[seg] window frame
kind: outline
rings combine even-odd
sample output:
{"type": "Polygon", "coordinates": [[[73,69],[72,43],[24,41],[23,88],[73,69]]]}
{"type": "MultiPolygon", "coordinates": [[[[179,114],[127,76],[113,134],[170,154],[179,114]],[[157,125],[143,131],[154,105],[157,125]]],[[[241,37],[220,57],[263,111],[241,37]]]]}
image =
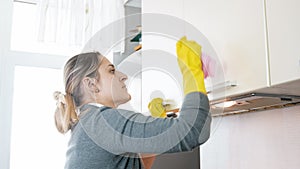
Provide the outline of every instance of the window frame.
{"type": "MultiPolygon", "coordinates": [[[[57,69],[61,69],[64,63],[67,58],[67,56],[34,53],[18,51],[12,51],[10,48],[13,12],[13,3],[20,2],[15,0],[13,1],[0,1],[0,9],[1,13],[0,18],[0,25],[6,25],[0,28],[0,80],[1,78],[0,85],[0,132],[1,136],[0,137],[0,168],[5,169],[10,169],[10,149],[12,117],[13,96],[14,90],[13,88],[14,84],[14,72],[15,66],[24,66],[37,67],[57,69]]],[[[31,0],[22,0],[22,2],[27,3],[34,2],[31,0]]]]}

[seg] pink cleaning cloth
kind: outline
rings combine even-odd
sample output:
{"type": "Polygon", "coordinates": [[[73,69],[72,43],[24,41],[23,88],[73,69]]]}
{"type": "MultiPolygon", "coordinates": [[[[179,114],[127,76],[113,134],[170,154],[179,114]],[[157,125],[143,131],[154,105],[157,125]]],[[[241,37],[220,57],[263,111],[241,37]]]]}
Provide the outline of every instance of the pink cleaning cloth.
{"type": "Polygon", "coordinates": [[[210,56],[207,54],[202,52],[202,56],[201,59],[202,63],[202,67],[204,74],[204,78],[211,77],[213,77],[215,72],[213,71],[215,71],[215,67],[216,63],[214,59],[210,56]]]}

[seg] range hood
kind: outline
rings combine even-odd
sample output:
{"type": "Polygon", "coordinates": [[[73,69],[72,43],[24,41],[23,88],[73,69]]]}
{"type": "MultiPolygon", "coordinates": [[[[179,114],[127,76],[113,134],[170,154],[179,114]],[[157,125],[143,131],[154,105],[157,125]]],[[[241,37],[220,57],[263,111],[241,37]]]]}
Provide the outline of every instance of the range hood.
{"type": "Polygon", "coordinates": [[[281,108],[289,106],[300,105],[300,80],[296,80],[278,85],[257,90],[251,92],[233,96],[218,100],[214,100],[210,102],[211,106],[211,111],[213,116],[217,116],[235,114],[256,111],[260,111],[281,108]],[[231,105],[226,106],[226,103],[228,103],[231,105]]]}

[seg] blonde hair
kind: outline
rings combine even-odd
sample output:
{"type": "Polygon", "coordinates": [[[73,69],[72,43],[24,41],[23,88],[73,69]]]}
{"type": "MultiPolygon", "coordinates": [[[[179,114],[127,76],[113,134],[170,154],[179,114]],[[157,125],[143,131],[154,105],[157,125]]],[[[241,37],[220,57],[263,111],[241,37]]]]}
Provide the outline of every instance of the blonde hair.
{"type": "Polygon", "coordinates": [[[81,84],[83,77],[99,78],[98,69],[100,65],[102,55],[98,52],[91,52],[89,53],[84,53],[74,56],[68,60],[64,67],[64,73],[65,95],[60,92],[54,92],[54,98],[57,102],[57,107],[55,111],[55,121],[56,127],[59,132],[64,134],[70,130],[72,126],[76,124],[79,119],[76,112],[77,107],[82,104],[82,100],[83,93],[81,90],[81,84]]]}

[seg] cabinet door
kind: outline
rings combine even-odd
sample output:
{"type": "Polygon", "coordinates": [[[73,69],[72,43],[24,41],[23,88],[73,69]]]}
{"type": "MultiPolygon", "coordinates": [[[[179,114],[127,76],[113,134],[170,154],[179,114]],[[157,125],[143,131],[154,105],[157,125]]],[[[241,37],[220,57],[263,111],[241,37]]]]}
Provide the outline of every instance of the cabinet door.
{"type": "MultiPolygon", "coordinates": [[[[143,0],[142,9],[143,16],[142,17],[142,61],[142,112],[147,111],[147,106],[150,100],[155,97],[161,97],[168,100],[171,105],[171,109],[178,108],[181,104],[183,98],[182,85],[182,77],[177,63],[176,50],[176,46],[177,38],[183,35],[183,24],[177,23],[178,19],[182,17],[183,11],[183,0],[161,0],[157,1],[149,0],[143,0]],[[148,13],[155,13],[152,16],[148,13]],[[171,24],[176,26],[170,26],[171,24]]],[[[166,154],[157,156],[152,168],[155,169],[167,168],[178,169],[187,168],[194,169],[199,168],[200,165],[199,150],[197,147],[193,152],[166,154]]]]}
{"type": "Polygon", "coordinates": [[[300,13],[299,9],[300,5],[300,0],[288,0],[284,1],[280,0],[266,0],[267,4],[266,9],[268,30],[270,67],[271,77],[271,84],[274,85],[289,81],[295,80],[300,78],[300,30],[300,13]]]}
{"type": "Polygon", "coordinates": [[[142,3],[142,13],[157,13],[170,15],[178,17],[182,17],[183,12],[183,8],[182,8],[184,0],[143,0],[142,3]]]}
{"type": "MultiPolygon", "coordinates": [[[[237,84],[237,86],[229,88],[225,91],[227,96],[246,92],[265,87],[268,85],[266,48],[265,45],[264,13],[263,0],[225,0],[185,0],[184,6],[185,12],[183,18],[194,26],[203,33],[213,46],[222,65],[224,71],[218,71],[217,74],[223,73],[225,78],[224,82],[229,81],[237,84]]],[[[222,96],[215,93],[215,98],[222,97],[222,96]]]]}
{"type": "Polygon", "coordinates": [[[171,105],[171,109],[178,108],[181,104],[183,98],[182,87],[182,77],[177,63],[176,50],[176,46],[177,38],[173,35],[179,33],[178,37],[183,35],[183,25],[176,22],[182,17],[183,11],[182,5],[184,0],[162,0],[158,1],[148,0],[143,0],[142,7],[142,70],[143,68],[142,77],[142,112],[148,111],[147,106],[152,98],[159,97],[169,100],[171,105]],[[178,25],[173,27],[169,24],[178,25]]]}

